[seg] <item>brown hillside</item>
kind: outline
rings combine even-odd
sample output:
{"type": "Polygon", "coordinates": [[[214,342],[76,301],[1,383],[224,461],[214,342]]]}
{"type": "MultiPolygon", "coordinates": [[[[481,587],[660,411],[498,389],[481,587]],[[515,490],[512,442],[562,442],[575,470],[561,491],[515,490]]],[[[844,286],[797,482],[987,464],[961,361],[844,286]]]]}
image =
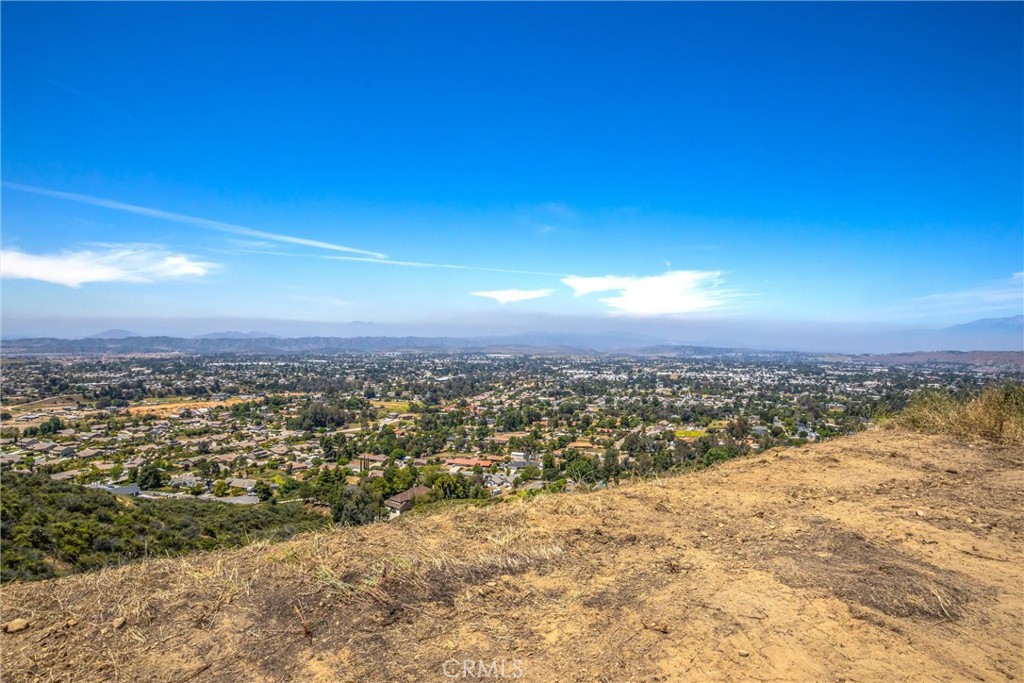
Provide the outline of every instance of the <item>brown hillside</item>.
{"type": "Polygon", "coordinates": [[[589,495],[561,495],[481,509],[458,509],[384,524],[313,535],[289,543],[157,561],[47,582],[3,587],[3,621],[29,619],[29,629],[0,635],[4,681],[405,681],[496,680],[504,659],[506,680],[543,681],[1000,681],[1024,677],[1024,580],[1022,506],[1024,448],[960,443],[945,437],[879,430],[815,446],[757,456],[694,475],[625,486],[589,495]],[[449,660],[483,660],[491,677],[469,676],[449,660]]]}

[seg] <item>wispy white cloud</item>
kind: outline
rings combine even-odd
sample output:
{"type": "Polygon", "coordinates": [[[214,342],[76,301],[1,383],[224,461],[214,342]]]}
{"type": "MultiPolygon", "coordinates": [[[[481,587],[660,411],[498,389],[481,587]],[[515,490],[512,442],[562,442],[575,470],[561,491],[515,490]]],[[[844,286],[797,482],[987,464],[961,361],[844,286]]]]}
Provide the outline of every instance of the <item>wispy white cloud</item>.
{"type": "Polygon", "coordinates": [[[91,282],[123,282],[144,283],[166,280],[205,276],[219,266],[215,263],[198,260],[189,255],[173,253],[161,247],[148,245],[108,245],[99,250],[66,251],[56,254],[29,254],[17,249],[0,249],[0,275],[6,279],[32,279],[77,288],[91,282]]]}
{"type": "Polygon", "coordinates": [[[569,276],[562,278],[562,282],[573,289],[576,297],[599,292],[624,289],[634,282],[642,278],[607,275],[590,277],[576,276],[569,276]]]}
{"type": "Polygon", "coordinates": [[[348,256],[340,256],[263,250],[257,249],[223,250],[223,252],[232,254],[239,253],[296,258],[306,258],[311,257],[325,260],[364,263],[390,266],[431,269],[445,269],[512,274],[564,277],[565,273],[496,268],[491,267],[401,260],[348,256]]]}
{"type": "Polygon", "coordinates": [[[555,292],[551,289],[536,289],[532,290],[512,289],[505,290],[477,291],[470,292],[471,295],[493,299],[503,304],[541,298],[549,296],[555,292]]]}
{"type": "Polygon", "coordinates": [[[653,276],[616,276],[612,275],[591,277],[573,276],[564,277],[561,281],[572,289],[577,296],[614,291],[618,294],[599,299],[611,308],[613,313],[624,315],[647,316],[675,315],[708,311],[723,306],[735,293],[721,288],[722,279],[719,271],[676,270],[653,276]]]}
{"type": "Polygon", "coordinates": [[[549,272],[509,269],[464,265],[385,259],[358,257],[336,256],[324,256],[320,258],[342,261],[358,262],[405,267],[449,269],[501,273],[563,277],[565,274],[549,272]]]}
{"type": "Polygon", "coordinates": [[[1019,314],[1024,308],[1024,272],[1018,272],[1005,279],[989,283],[972,289],[950,292],[945,292],[914,298],[898,307],[898,313],[916,313],[924,315],[981,313],[1014,309],[1019,314]]]}
{"type": "Polygon", "coordinates": [[[193,225],[215,231],[276,242],[304,246],[331,251],[352,253],[380,259],[386,258],[386,254],[323,241],[263,231],[223,222],[150,208],[82,194],[59,191],[4,181],[3,187],[18,191],[51,197],[60,199],[184,224],[193,225]]]}

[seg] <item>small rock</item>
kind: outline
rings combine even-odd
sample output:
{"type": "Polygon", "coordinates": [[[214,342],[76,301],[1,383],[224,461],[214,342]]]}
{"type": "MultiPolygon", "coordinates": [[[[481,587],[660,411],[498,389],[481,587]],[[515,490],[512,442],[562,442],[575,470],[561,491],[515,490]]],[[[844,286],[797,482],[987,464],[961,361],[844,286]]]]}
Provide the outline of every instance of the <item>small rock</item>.
{"type": "Polygon", "coordinates": [[[101,635],[106,635],[111,632],[109,628],[102,628],[100,632],[101,635]]]}
{"type": "Polygon", "coordinates": [[[750,653],[746,651],[742,650],[738,651],[738,653],[739,657],[748,657],[750,653]]]}
{"type": "Polygon", "coordinates": [[[73,627],[77,625],[77,620],[73,618],[68,618],[66,621],[66,626],[69,627],[73,627]]]}
{"type": "Polygon", "coordinates": [[[498,584],[494,581],[489,581],[485,583],[489,587],[496,587],[497,585],[498,584]]]}
{"type": "Polygon", "coordinates": [[[701,531],[700,534],[702,537],[707,538],[709,537],[709,534],[707,532],[701,531]]]}
{"type": "Polygon", "coordinates": [[[966,519],[966,523],[969,524],[974,524],[975,522],[975,520],[971,517],[967,517],[966,519]]]}
{"type": "Polygon", "coordinates": [[[8,633],[14,633],[26,630],[29,626],[28,620],[20,618],[9,622],[3,626],[3,630],[8,633]]]}
{"type": "Polygon", "coordinates": [[[926,516],[924,511],[920,510],[916,510],[916,515],[920,517],[924,517],[926,516]]]}
{"type": "Polygon", "coordinates": [[[113,629],[119,629],[123,627],[126,623],[126,617],[119,617],[113,620],[112,625],[113,629]]]}
{"type": "Polygon", "coordinates": [[[838,499],[836,497],[832,496],[831,496],[827,499],[829,503],[834,503],[832,504],[838,503],[838,499]]]}

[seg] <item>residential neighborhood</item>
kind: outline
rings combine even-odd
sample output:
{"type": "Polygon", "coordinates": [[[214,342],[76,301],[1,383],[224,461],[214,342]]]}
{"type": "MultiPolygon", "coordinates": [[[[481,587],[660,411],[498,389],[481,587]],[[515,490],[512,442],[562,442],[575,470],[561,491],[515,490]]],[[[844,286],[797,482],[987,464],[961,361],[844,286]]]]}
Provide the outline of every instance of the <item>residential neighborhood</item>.
{"type": "Polygon", "coordinates": [[[408,512],[418,502],[457,498],[484,498],[599,487],[626,477],[704,466],[723,459],[778,446],[791,446],[857,431],[873,418],[901,407],[914,391],[927,388],[965,390],[993,379],[993,371],[964,366],[899,366],[836,362],[807,358],[797,363],[752,355],[703,357],[521,356],[502,354],[361,354],[322,356],[212,356],[161,355],[12,358],[5,366],[0,464],[9,474],[39,472],[55,480],[84,484],[119,494],[155,498],[189,498],[245,505],[295,500],[338,513],[344,493],[362,486],[375,500],[370,513],[354,515],[356,520],[387,519],[408,512]]]}

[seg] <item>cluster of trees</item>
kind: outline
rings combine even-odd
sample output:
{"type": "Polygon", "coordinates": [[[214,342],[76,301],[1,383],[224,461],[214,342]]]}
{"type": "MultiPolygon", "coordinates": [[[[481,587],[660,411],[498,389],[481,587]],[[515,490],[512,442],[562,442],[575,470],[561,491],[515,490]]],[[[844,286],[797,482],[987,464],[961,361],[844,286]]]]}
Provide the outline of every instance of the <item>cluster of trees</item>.
{"type": "Polygon", "coordinates": [[[74,484],[54,481],[43,475],[7,475],[0,483],[0,540],[4,549],[0,561],[0,581],[41,579],[94,569],[152,555],[175,555],[191,551],[241,545],[254,539],[285,540],[298,533],[318,529],[330,523],[325,516],[309,512],[302,505],[247,506],[183,499],[164,500],[128,499],[74,484]]]}
{"type": "Polygon", "coordinates": [[[426,486],[433,492],[426,497],[427,501],[459,499],[488,499],[490,495],[478,473],[468,477],[461,474],[452,475],[433,465],[418,468],[412,465],[400,466],[392,462],[383,471],[380,477],[361,477],[357,483],[349,483],[350,471],[345,467],[321,468],[312,472],[301,481],[289,478],[278,488],[282,499],[299,498],[329,506],[336,524],[349,526],[363,524],[386,519],[389,513],[384,503],[391,496],[416,486],[426,486]]]}
{"type": "Polygon", "coordinates": [[[296,416],[288,420],[287,427],[291,429],[310,431],[322,429],[336,429],[354,423],[374,418],[372,406],[365,399],[357,398],[349,398],[344,400],[338,400],[327,403],[316,401],[307,401],[299,410],[296,416]]]}
{"type": "Polygon", "coordinates": [[[602,455],[586,455],[572,448],[564,450],[564,460],[559,463],[550,452],[543,455],[540,470],[531,466],[524,469],[519,476],[524,480],[539,477],[547,481],[563,485],[570,480],[581,484],[618,483],[622,478],[644,477],[667,472],[678,472],[698,469],[749,453],[749,446],[726,435],[722,439],[708,434],[692,442],[676,441],[670,432],[661,437],[641,436],[631,432],[623,440],[620,449],[608,445],[602,455]]]}
{"type": "Polygon", "coordinates": [[[37,426],[33,426],[27,427],[21,432],[20,436],[24,437],[49,436],[57,433],[66,427],[63,422],[59,417],[54,416],[37,426]]]}

